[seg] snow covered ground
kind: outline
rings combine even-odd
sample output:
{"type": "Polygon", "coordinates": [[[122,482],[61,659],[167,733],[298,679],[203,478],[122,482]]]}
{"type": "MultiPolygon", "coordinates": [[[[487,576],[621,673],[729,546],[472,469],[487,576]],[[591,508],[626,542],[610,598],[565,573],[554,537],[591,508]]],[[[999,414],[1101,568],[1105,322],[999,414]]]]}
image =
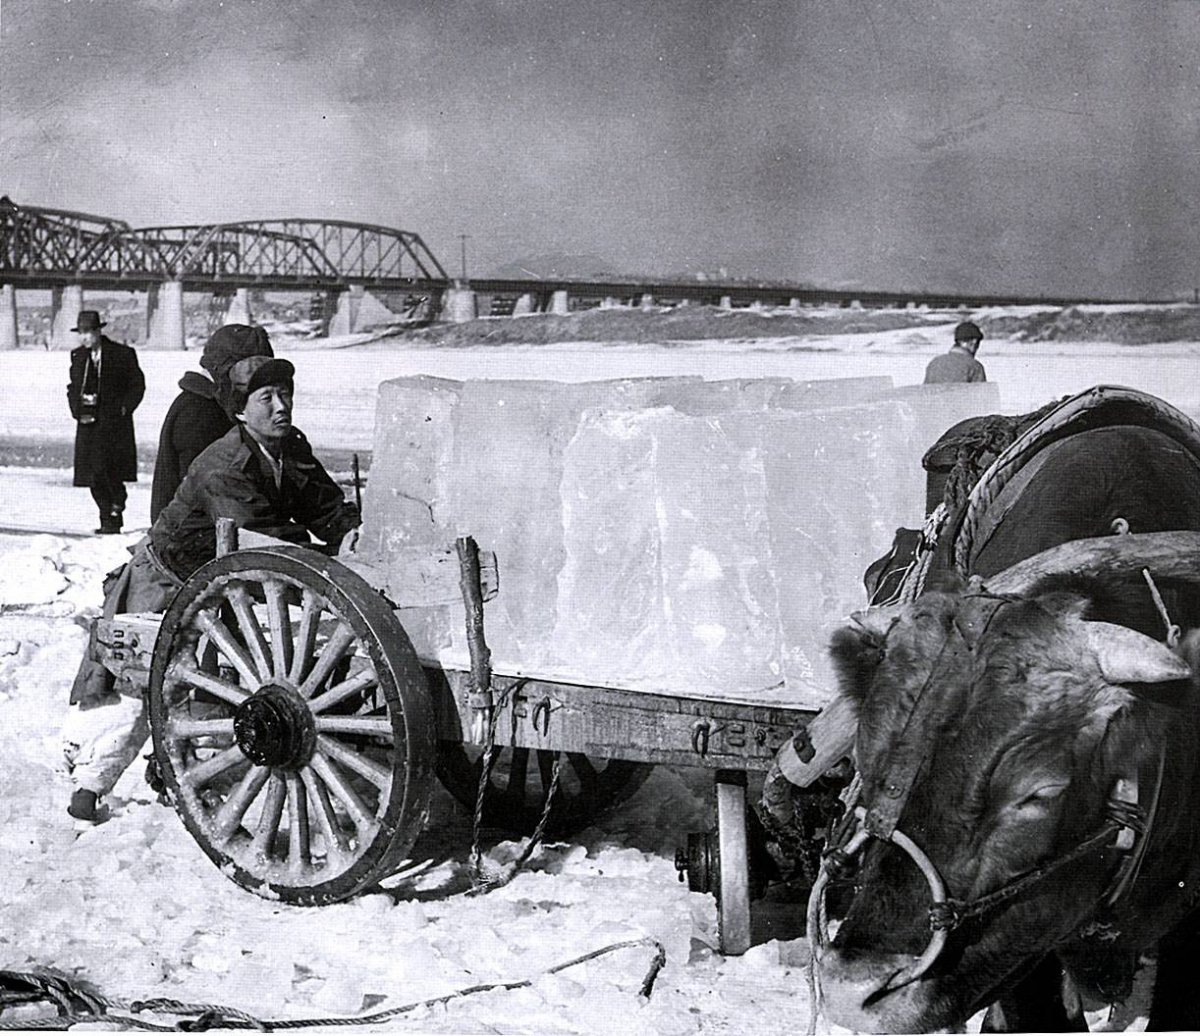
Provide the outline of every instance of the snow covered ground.
{"type": "MultiPolygon", "coordinates": [[[[100,580],[138,536],[88,537],[95,516],[86,490],[71,488],[69,471],[0,468],[1,526],[50,528],[70,535],[0,535],[0,845],[0,969],[45,969],[124,1001],[154,997],[223,1004],[265,1018],[324,1017],[391,1008],[491,982],[529,980],[524,987],[456,998],[391,1019],[387,1030],[458,1033],[775,1034],[804,1027],[809,1012],[801,907],[778,900],[759,910],[753,950],[738,959],[718,955],[714,900],[676,882],[674,848],[714,823],[708,780],[699,772],[661,768],[630,802],[569,841],[543,846],[511,885],[483,896],[466,897],[470,820],[441,792],[413,862],[428,864],[415,879],[338,906],[304,910],[262,900],[233,885],[208,861],[172,812],[156,803],[137,765],[118,784],[107,823],[77,833],[64,810],[68,791],[58,746],[69,685],[85,642],[85,623],[100,605],[100,580]],[[667,960],[648,998],[638,994],[654,954],[651,939],[665,947],[667,960]],[[560,962],[630,940],[645,940],[556,973],[548,970],[560,962]]],[[[711,378],[785,375],[803,379],[887,373],[898,384],[918,382],[927,358],[946,347],[948,326],[828,339],[662,346],[572,345],[465,349],[358,347],[280,350],[299,364],[297,422],[324,448],[370,447],[376,383],[399,374],[575,380],[697,372],[711,378]]],[[[981,355],[1009,413],[1094,384],[1117,383],[1144,389],[1200,416],[1200,345],[1146,347],[988,341],[981,355]]],[[[0,417],[0,437],[67,438],[65,354],[22,352],[0,354],[0,375],[9,389],[0,417]]],[[[194,365],[195,354],[142,353],[151,391],[138,415],[138,438],[151,444],[180,373],[194,365]]],[[[486,860],[494,868],[518,854],[519,842],[487,843],[486,860]]],[[[1106,1022],[1115,1029],[1145,1026],[1135,1003],[1106,1022]]],[[[129,514],[144,523],[149,485],[134,488],[129,514]]]]}

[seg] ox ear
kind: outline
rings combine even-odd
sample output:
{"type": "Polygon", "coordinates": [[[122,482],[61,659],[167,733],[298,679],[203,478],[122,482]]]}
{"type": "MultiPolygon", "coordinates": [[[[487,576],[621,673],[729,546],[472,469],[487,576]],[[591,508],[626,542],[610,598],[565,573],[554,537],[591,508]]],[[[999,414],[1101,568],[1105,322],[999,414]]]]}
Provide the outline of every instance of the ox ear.
{"type": "Polygon", "coordinates": [[[847,625],[834,632],[830,644],[830,653],[842,692],[860,700],[865,696],[875,670],[883,659],[887,632],[896,617],[894,607],[878,607],[854,613],[847,625]]]}
{"type": "Polygon", "coordinates": [[[1192,670],[1186,661],[1163,644],[1141,633],[1119,625],[1103,622],[1085,622],[1085,626],[1089,643],[1105,679],[1112,684],[1144,683],[1151,684],[1186,679],[1192,675],[1192,670]]]}

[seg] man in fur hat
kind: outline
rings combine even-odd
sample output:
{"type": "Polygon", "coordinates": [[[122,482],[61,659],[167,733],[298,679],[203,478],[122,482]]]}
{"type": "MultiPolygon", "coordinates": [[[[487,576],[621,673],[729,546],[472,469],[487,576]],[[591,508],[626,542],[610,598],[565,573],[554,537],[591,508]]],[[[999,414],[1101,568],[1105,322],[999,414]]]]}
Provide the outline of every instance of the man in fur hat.
{"type": "Polygon", "coordinates": [[[211,377],[192,371],[185,373],[179,383],[181,391],[169,408],[161,430],[155,464],[150,507],[150,519],[152,524],[170,501],[192,462],[206,447],[230,430],[235,424],[228,371],[239,361],[251,356],[273,357],[273,350],[266,332],[260,327],[237,324],[221,326],[206,342],[199,364],[211,377]]]}
{"type": "Polygon", "coordinates": [[[99,511],[99,526],[95,531],[101,534],[121,533],[127,496],[125,483],[137,480],[137,458],[132,414],[144,397],[145,383],[134,349],[103,336],[101,329],[105,324],[96,310],[81,310],[73,331],[78,333],[81,344],[71,352],[67,397],[71,414],[77,423],[74,456],[74,486],[89,488],[99,511]]]}
{"type": "MultiPolygon", "coordinates": [[[[187,577],[216,555],[216,519],[231,518],[236,525],[294,543],[310,544],[310,532],[324,543],[319,549],[331,554],[353,549],[360,514],[316,458],[305,436],[291,423],[294,367],[289,361],[256,355],[238,361],[229,370],[230,402],[238,424],[196,456],[175,494],[123,570],[106,580],[105,616],[125,612],[162,612],[187,577]]],[[[109,793],[143,746],[149,733],[143,703],[121,698],[139,694],[133,687],[119,687],[104,666],[85,653],[71,691],[72,706],[64,732],[64,749],[75,788],[67,812],[80,821],[99,821],[98,800],[109,793]]]]}

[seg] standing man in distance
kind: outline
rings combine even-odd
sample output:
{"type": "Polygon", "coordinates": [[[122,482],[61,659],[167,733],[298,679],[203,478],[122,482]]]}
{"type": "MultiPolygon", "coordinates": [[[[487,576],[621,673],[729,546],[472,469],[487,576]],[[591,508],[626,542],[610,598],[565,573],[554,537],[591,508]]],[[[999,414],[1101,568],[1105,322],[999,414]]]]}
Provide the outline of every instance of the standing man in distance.
{"type": "Polygon", "coordinates": [[[74,330],[79,336],[81,344],[70,353],[70,376],[67,393],[70,412],[77,423],[74,456],[74,486],[89,488],[99,511],[100,525],[95,531],[101,534],[121,533],[127,493],[124,483],[137,480],[137,461],[132,414],[143,399],[145,381],[134,350],[126,345],[114,342],[101,333],[104,323],[96,310],[81,310],[74,330]]]}
{"type": "Polygon", "coordinates": [[[987,381],[984,367],[975,357],[984,334],[975,322],[965,321],[955,327],[954,344],[949,351],[932,359],[927,366],[924,378],[924,384],[961,383],[978,383],[987,381]]]}
{"type": "Polygon", "coordinates": [[[230,381],[230,370],[238,362],[251,356],[273,357],[273,350],[267,334],[261,327],[229,323],[217,329],[206,342],[199,364],[211,377],[191,371],[185,373],[179,383],[181,391],[168,409],[160,434],[153,478],[150,508],[150,520],[152,525],[171,500],[193,460],[210,444],[220,438],[235,425],[233,391],[230,381]]]}

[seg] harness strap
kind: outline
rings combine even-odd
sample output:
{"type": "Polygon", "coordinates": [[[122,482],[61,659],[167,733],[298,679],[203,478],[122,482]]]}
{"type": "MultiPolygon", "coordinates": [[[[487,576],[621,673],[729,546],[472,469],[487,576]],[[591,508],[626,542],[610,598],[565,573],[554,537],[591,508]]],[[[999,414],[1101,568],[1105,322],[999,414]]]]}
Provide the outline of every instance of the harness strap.
{"type": "Polygon", "coordinates": [[[964,921],[986,913],[1003,903],[1020,895],[1034,885],[1081,858],[1103,848],[1124,825],[1118,820],[1113,819],[1108,821],[1097,833],[1074,847],[1071,851],[1043,866],[1030,871],[1006,885],[985,896],[970,902],[949,898],[943,903],[934,905],[930,912],[930,927],[935,930],[955,928],[964,921]]]}
{"type": "Polygon", "coordinates": [[[968,663],[975,642],[986,630],[999,608],[1006,602],[1001,598],[984,599],[977,627],[973,618],[965,632],[956,622],[953,631],[946,637],[925,681],[916,695],[900,732],[891,742],[885,762],[880,768],[884,776],[878,785],[866,793],[867,807],[864,825],[870,834],[887,842],[895,831],[921,769],[928,757],[936,734],[931,721],[942,701],[939,695],[927,693],[931,686],[949,670],[968,663]]]}

